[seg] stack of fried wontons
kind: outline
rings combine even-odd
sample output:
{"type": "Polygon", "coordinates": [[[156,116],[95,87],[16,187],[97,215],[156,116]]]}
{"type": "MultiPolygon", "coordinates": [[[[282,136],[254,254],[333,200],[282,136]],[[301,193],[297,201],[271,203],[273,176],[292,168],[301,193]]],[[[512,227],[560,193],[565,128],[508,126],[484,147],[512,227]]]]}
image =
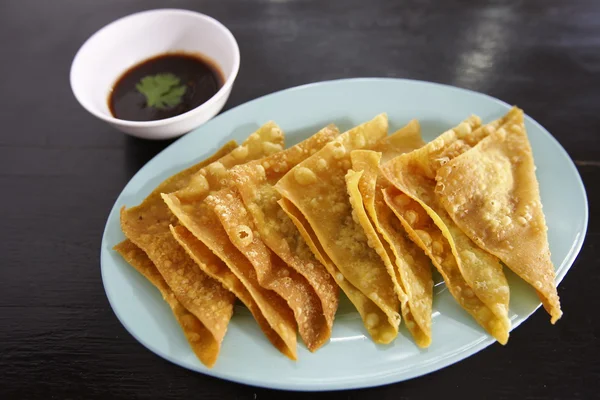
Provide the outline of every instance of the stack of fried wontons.
{"type": "Polygon", "coordinates": [[[387,115],[383,114],[342,134],[335,126],[329,125],[297,145],[284,150],[284,133],[271,121],[250,135],[240,147],[231,141],[207,159],[163,181],[139,206],[121,210],[121,226],[127,239],[114,247],[122,256],[160,290],[182,328],[195,354],[209,368],[215,364],[237,298],[247,307],[272,345],[291,359],[297,358],[297,331],[308,349],[314,352],[330,339],[340,287],[357,309],[370,336],[377,343],[390,343],[396,338],[402,317],[418,346],[427,347],[431,343],[432,265],[440,272],[452,296],[488,332],[502,344],[508,341],[510,322],[508,316],[509,288],[501,262],[535,288],[554,324],[561,314],[530,144],[526,134],[522,109],[513,108],[502,118],[485,125],[474,115],[426,145],[421,138],[417,120],[389,136],[387,115]]]}

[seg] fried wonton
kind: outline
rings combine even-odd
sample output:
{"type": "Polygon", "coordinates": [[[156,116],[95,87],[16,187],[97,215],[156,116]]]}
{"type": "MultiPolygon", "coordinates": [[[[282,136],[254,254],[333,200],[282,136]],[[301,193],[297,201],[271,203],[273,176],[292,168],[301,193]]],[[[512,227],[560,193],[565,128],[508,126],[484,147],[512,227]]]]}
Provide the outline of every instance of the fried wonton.
{"type": "MultiPolygon", "coordinates": [[[[254,296],[261,296],[262,293],[250,292],[247,287],[253,288],[252,284],[245,284],[203,243],[196,238],[188,229],[180,225],[175,227],[171,226],[171,231],[174,237],[191,257],[192,257],[199,267],[211,277],[220,282],[223,286],[229,290],[246,306],[269,341],[282,353],[291,358],[296,357],[291,352],[278,333],[274,330],[264,316],[262,311],[255,300],[254,296]]],[[[238,268],[242,276],[251,276],[253,272],[246,262],[238,268]]],[[[270,311],[268,304],[265,312],[277,314],[278,310],[270,311]]],[[[255,281],[251,278],[246,281],[254,282],[255,281]]]]}
{"type": "Polygon", "coordinates": [[[130,240],[126,239],[113,248],[135,269],[153,284],[160,292],[163,298],[168,304],[182,329],[186,338],[197,357],[206,365],[210,367],[214,365],[219,350],[217,342],[215,341],[211,332],[191,313],[178,301],[175,295],[158,270],[154,265],[145,252],[135,245],[130,240]]]}
{"type": "Polygon", "coordinates": [[[146,253],[184,308],[197,318],[211,334],[210,339],[212,343],[203,346],[212,352],[204,354],[200,359],[206,366],[212,366],[216,359],[230,319],[233,311],[234,296],[219,283],[198,269],[194,262],[185,252],[172,236],[168,226],[176,220],[160,197],[160,192],[177,190],[185,186],[194,174],[210,163],[225,156],[235,148],[235,142],[230,142],[209,158],[165,180],[138,206],[121,210],[121,226],[125,236],[146,253]]]}
{"type": "Polygon", "coordinates": [[[561,317],[562,313],[555,283],[555,272],[550,256],[545,219],[541,204],[533,157],[523,119],[498,130],[482,140],[472,149],[451,160],[437,171],[437,192],[441,202],[455,223],[479,246],[498,257],[514,272],[535,288],[553,324],[561,317]]]}
{"type": "Polygon", "coordinates": [[[418,150],[398,156],[381,167],[382,174],[398,189],[407,196],[395,195],[393,204],[389,201],[390,195],[388,191],[388,204],[400,215],[402,223],[415,241],[429,256],[446,280],[450,291],[461,305],[491,334],[502,344],[507,343],[510,327],[510,321],[508,317],[509,288],[499,260],[474,244],[454,223],[440,203],[435,193],[435,175],[440,165],[448,160],[440,154],[447,154],[458,145],[467,146],[465,138],[472,138],[479,135],[484,136],[494,127],[480,128],[481,122],[478,117],[473,116],[455,128],[448,131],[418,150]],[[454,262],[448,251],[448,246],[455,259],[454,262]],[[462,278],[451,276],[459,272],[462,278]],[[451,289],[454,284],[460,285],[451,289]],[[408,200],[416,200],[417,204],[408,200]]]}
{"type": "MultiPolygon", "coordinates": [[[[476,129],[457,129],[448,131],[434,140],[436,143],[432,148],[427,159],[421,160],[423,166],[427,173],[428,179],[435,175],[436,171],[446,163],[459,155],[472,148],[483,139],[501,127],[506,125],[523,121],[523,111],[517,107],[512,107],[504,116],[485,125],[480,126],[476,129]]],[[[477,116],[478,123],[481,123],[477,116]]]]}
{"type": "Polygon", "coordinates": [[[370,334],[373,329],[377,332],[380,326],[385,329],[388,327],[387,316],[377,305],[346,279],[335,265],[326,254],[307,220],[294,204],[284,197],[277,202],[294,224],[313,253],[330,274],[335,277],[336,282],[352,303],[357,309],[363,320],[368,316],[373,323],[371,328],[367,327],[370,334]]]}
{"type": "MultiPolygon", "coordinates": [[[[423,251],[406,236],[406,232],[393,212],[386,204],[383,196],[383,190],[391,186],[386,178],[379,174],[379,168],[381,153],[368,150],[356,150],[351,153],[353,170],[361,173],[360,181],[356,183],[364,204],[365,214],[369,214],[365,223],[374,227],[371,240],[375,243],[380,250],[380,255],[392,274],[394,283],[399,287],[398,293],[401,304],[402,315],[408,329],[420,347],[428,347],[431,342],[431,323],[433,284],[429,259],[423,251]]],[[[420,147],[418,142],[413,143],[420,147]]],[[[365,230],[369,229],[368,225],[365,230]]]]}
{"type": "Polygon", "coordinates": [[[253,264],[262,286],[276,291],[286,300],[294,312],[301,336],[311,352],[315,350],[327,341],[330,335],[338,302],[338,287],[325,268],[315,257],[292,222],[276,202],[282,197],[272,186],[293,167],[321,148],[339,134],[336,126],[328,126],[304,141],[290,148],[267,157],[235,167],[231,171],[230,175],[237,189],[227,189],[213,196],[214,206],[229,211],[227,220],[220,218],[232,242],[253,264]],[[243,235],[245,240],[239,240],[239,235],[243,235]]]}
{"type": "Polygon", "coordinates": [[[231,185],[229,170],[234,166],[266,156],[282,150],[283,144],[283,132],[272,122],[266,124],[248,138],[238,155],[235,149],[231,155],[207,166],[194,175],[188,186],[175,192],[162,194],[163,200],[182,225],[188,229],[196,239],[203,243],[226,264],[229,268],[242,282],[254,299],[271,327],[277,332],[285,344],[284,354],[296,360],[296,325],[291,311],[284,300],[275,293],[262,287],[252,265],[232,243],[210,204],[205,201],[206,198],[231,185]]]}
{"type": "MultiPolygon", "coordinates": [[[[419,203],[402,193],[393,186],[384,189],[384,200],[397,217],[406,231],[411,240],[419,246],[431,260],[442,276],[450,293],[465,310],[482,326],[493,336],[497,339],[507,340],[507,328],[503,325],[502,320],[494,316],[490,309],[478,298],[463,276],[451,248],[442,232],[419,203]]],[[[499,287],[500,291],[508,293],[508,285],[505,289],[499,287]]]]}
{"type": "Polygon", "coordinates": [[[300,233],[303,239],[309,247],[313,254],[320,263],[325,266],[330,275],[340,272],[335,269],[331,260],[325,252],[310,225],[306,219],[294,204],[284,197],[282,197],[277,203],[294,224],[300,233]],[[330,268],[327,266],[333,266],[330,268]]]}
{"type": "Polygon", "coordinates": [[[324,251],[341,273],[333,276],[343,289],[339,278],[347,279],[385,313],[386,317],[383,321],[378,314],[365,314],[364,309],[359,311],[368,330],[376,342],[389,343],[396,337],[400,320],[398,299],[392,282],[382,261],[374,250],[368,246],[366,236],[360,224],[354,220],[344,177],[351,166],[350,154],[351,150],[372,147],[381,139],[387,135],[387,117],[383,114],[342,134],[319,151],[290,170],[276,185],[276,189],[300,210],[316,235],[324,251]]]}
{"type": "Polygon", "coordinates": [[[319,298],[305,278],[287,265],[265,245],[252,220],[246,211],[240,196],[235,188],[228,188],[220,191],[208,197],[206,201],[213,209],[228,235],[230,240],[243,255],[249,260],[255,271],[258,281],[263,288],[272,290],[284,299],[293,312],[301,335],[309,350],[314,351],[328,339],[330,330],[324,317],[319,298]]]}
{"type": "Polygon", "coordinates": [[[421,136],[421,131],[419,122],[416,120],[411,120],[407,125],[394,133],[378,141],[374,147],[369,150],[382,153],[381,163],[384,163],[394,158],[399,155],[412,151],[426,145],[421,136]]]}

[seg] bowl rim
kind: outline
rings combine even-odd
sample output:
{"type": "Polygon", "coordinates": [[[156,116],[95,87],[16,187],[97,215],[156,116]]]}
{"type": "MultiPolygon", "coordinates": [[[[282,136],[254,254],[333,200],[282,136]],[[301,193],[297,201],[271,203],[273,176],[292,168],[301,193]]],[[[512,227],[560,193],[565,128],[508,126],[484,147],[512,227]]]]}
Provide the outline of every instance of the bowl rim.
{"type": "Polygon", "coordinates": [[[115,20],[104,26],[94,33],[81,45],[72,61],[70,71],[70,83],[71,89],[79,104],[91,114],[104,121],[121,126],[142,128],[151,127],[159,127],[182,121],[200,114],[229,92],[238,74],[240,65],[240,53],[238,44],[234,36],[228,28],[219,21],[212,17],[202,13],[190,10],[170,8],[159,8],[138,12],[124,16],[115,20]],[[84,97],[80,90],[76,89],[75,81],[74,77],[76,66],[82,56],[81,53],[91,41],[116,25],[126,20],[140,17],[142,15],[160,13],[179,14],[199,19],[215,25],[222,30],[228,40],[233,52],[233,66],[230,74],[225,81],[223,85],[210,99],[198,106],[184,113],[168,118],[158,120],[146,121],[134,121],[117,118],[97,111],[91,105],[84,97]]]}

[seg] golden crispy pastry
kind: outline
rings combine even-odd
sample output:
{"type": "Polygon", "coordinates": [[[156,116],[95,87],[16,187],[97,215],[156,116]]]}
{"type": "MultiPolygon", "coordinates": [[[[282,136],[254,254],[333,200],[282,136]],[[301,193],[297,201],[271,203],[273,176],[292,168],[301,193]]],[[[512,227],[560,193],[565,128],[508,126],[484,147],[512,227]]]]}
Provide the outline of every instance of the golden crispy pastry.
{"type": "Polygon", "coordinates": [[[480,247],[500,258],[509,268],[535,288],[546,310],[551,316],[551,322],[555,323],[562,315],[555,282],[555,272],[550,256],[545,219],[541,204],[533,157],[522,117],[506,125],[482,140],[472,149],[451,160],[438,170],[436,191],[444,207],[455,223],[480,247]]]}
{"type": "MultiPolygon", "coordinates": [[[[379,166],[382,153],[368,150],[354,150],[351,155],[354,174],[362,173],[356,185],[362,198],[365,210],[358,213],[366,232],[371,229],[370,238],[388,269],[395,284],[401,305],[402,315],[409,331],[419,347],[428,347],[431,342],[431,323],[433,284],[429,259],[419,247],[407,238],[405,230],[384,200],[383,190],[389,187],[390,183],[379,172],[379,166]]],[[[420,137],[417,130],[418,124],[412,123],[389,138],[396,136],[411,138],[416,134],[420,137]]],[[[382,149],[385,155],[391,153],[400,154],[396,146],[387,146],[391,150],[382,149]]],[[[424,143],[415,139],[412,146],[419,147],[424,143]]],[[[415,150],[407,146],[405,151],[415,150]]]]}
{"type": "Polygon", "coordinates": [[[276,185],[276,189],[304,215],[324,252],[340,272],[332,276],[343,290],[342,281],[347,280],[380,309],[379,313],[366,313],[362,304],[355,304],[367,329],[376,342],[389,343],[396,337],[400,321],[399,310],[399,302],[389,275],[382,261],[374,250],[368,246],[366,236],[360,224],[353,219],[344,177],[351,166],[350,154],[351,150],[372,147],[381,139],[387,135],[387,117],[383,114],[342,134],[319,151],[290,170],[276,185]]]}
{"type": "Polygon", "coordinates": [[[221,209],[230,211],[228,220],[221,220],[233,243],[254,265],[261,285],[274,290],[287,300],[295,314],[301,336],[309,349],[313,351],[323,345],[329,338],[338,302],[338,288],[333,279],[324,266],[317,260],[294,224],[277,203],[281,196],[272,186],[293,167],[316,152],[338,135],[336,126],[328,126],[304,141],[279,153],[232,168],[230,175],[235,184],[236,190],[229,189],[214,196],[216,202],[220,203],[221,209]],[[243,240],[238,240],[239,236],[243,236],[243,240]]]}
{"type": "Polygon", "coordinates": [[[446,281],[451,293],[464,308],[492,335],[502,344],[507,343],[510,327],[510,321],[508,317],[509,288],[499,260],[474,244],[454,223],[440,203],[435,193],[435,178],[438,167],[447,161],[447,154],[468,146],[468,141],[480,135],[483,137],[494,128],[489,126],[479,129],[482,121],[474,115],[455,128],[448,131],[418,150],[398,156],[381,167],[382,174],[403,194],[387,191],[387,203],[398,215],[410,236],[429,256],[446,281]]]}
{"type": "Polygon", "coordinates": [[[126,239],[113,248],[135,269],[153,284],[160,292],[163,298],[168,304],[182,329],[186,338],[195,354],[203,363],[209,367],[213,366],[219,351],[218,344],[214,339],[212,333],[191,313],[178,301],[175,295],[158,270],[154,265],[145,252],[135,245],[130,240],[126,239]]]}
{"type": "MultiPolygon", "coordinates": [[[[229,155],[199,171],[186,187],[175,192],[162,194],[163,200],[182,225],[192,233],[194,237],[205,245],[221,259],[246,288],[253,298],[269,325],[280,337],[284,346],[279,349],[292,360],[297,358],[296,339],[296,325],[292,312],[284,300],[274,292],[264,288],[260,284],[256,273],[252,265],[229,239],[227,233],[221,224],[211,205],[205,200],[223,188],[229,187],[232,183],[228,173],[232,167],[281,151],[283,147],[283,133],[273,122],[266,124],[248,138],[245,143],[229,155]]],[[[187,240],[186,250],[193,251],[201,247],[187,240]]],[[[194,258],[201,260],[201,254],[194,253],[194,258]]],[[[268,338],[271,332],[265,332],[268,338]]]]}
{"type": "Polygon", "coordinates": [[[235,142],[230,142],[209,158],[165,180],[138,206],[121,210],[121,226],[124,233],[129,240],[145,252],[183,307],[196,317],[211,334],[207,338],[212,342],[202,345],[206,351],[199,354],[201,362],[210,367],[214,365],[232,313],[235,297],[219,283],[198,269],[194,262],[177,243],[169,231],[169,225],[176,220],[160,197],[160,192],[178,190],[186,185],[194,174],[210,163],[225,156],[235,148],[235,142]]]}
{"type": "Polygon", "coordinates": [[[271,290],[285,300],[293,312],[301,336],[309,349],[314,351],[329,337],[324,335],[329,331],[318,296],[305,278],[287,265],[265,245],[252,220],[245,208],[239,194],[235,188],[226,188],[208,197],[206,201],[211,206],[218,217],[231,242],[247,259],[254,269],[258,281],[263,288],[271,290]]]}
{"type": "MultiPolygon", "coordinates": [[[[259,289],[255,290],[252,284],[256,279],[252,277],[253,272],[248,263],[240,263],[237,270],[239,275],[234,274],[204,243],[200,241],[188,230],[182,224],[175,227],[171,226],[172,233],[175,238],[185,250],[194,260],[202,271],[206,272],[209,276],[220,282],[223,286],[229,290],[246,306],[253,316],[261,329],[270,342],[281,352],[292,359],[296,356],[291,353],[286,344],[279,335],[271,326],[265,317],[255,298],[261,296],[263,292],[259,289]],[[237,277],[240,275],[244,281],[237,277]],[[247,287],[254,291],[251,293],[247,287]]],[[[272,310],[268,304],[271,295],[267,293],[267,297],[262,303],[266,308],[266,313],[278,315],[279,310],[272,310]]]]}
{"type": "Polygon", "coordinates": [[[295,225],[305,241],[317,258],[326,268],[331,275],[336,277],[335,279],[339,286],[359,312],[361,316],[375,315],[385,321],[386,316],[379,307],[346,279],[345,279],[340,271],[329,258],[322,247],[310,225],[302,213],[298,210],[294,204],[285,198],[281,198],[278,203],[295,225]]]}

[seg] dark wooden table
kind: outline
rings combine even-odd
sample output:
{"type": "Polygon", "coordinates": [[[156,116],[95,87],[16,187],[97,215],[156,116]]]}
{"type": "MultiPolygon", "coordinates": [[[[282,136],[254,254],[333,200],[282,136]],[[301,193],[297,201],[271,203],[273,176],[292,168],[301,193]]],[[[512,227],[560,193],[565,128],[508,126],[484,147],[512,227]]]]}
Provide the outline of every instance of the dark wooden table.
{"type": "Polygon", "coordinates": [[[73,56],[85,39],[102,26],[123,15],[150,8],[171,7],[195,9],[216,17],[230,28],[239,42],[243,66],[226,109],[268,93],[304,83],[344,77],[387,76],[435,81],[481,91],[520,106],[552,132],[575,161],[586,184],[592,215],[583,251],[559,289],[565,315],[554,328],[540,310],[511,335],[509,346],[494,345],[459,364],[411,381],[372,389],[326,394],[311,394],[312,398],[466,398],[590,399],[599,397],[600,363],[599,341],[600,223],[596,216],[600,208],[600,1],[478,1],[250,0],[160,1],[84,0],[60,1],[0,1],[0,221],[0,398],[216,398],[301,398],[307,394],[276,392],[218,380],[182,369],[152,354],[132,338],[118,322],[107,302],[100,277],[99,250],[104,223],[115,198],[134,173],[169,143],[136,140],[119,133],[85,112],[73,98],[67,77],[73,56]]]}

